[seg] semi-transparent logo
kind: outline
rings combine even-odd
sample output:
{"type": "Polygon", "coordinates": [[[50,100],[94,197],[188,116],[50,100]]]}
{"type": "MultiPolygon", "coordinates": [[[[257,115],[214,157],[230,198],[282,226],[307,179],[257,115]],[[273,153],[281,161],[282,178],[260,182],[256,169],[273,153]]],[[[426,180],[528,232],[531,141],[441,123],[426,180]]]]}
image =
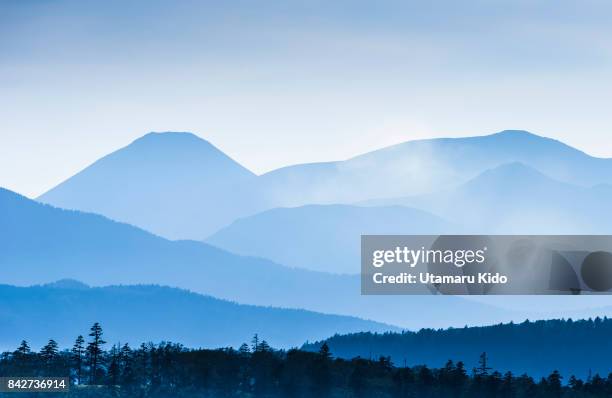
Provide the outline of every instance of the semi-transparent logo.
{"type": "Polygon", "coordinates": [[[445,294],[468,295],[501,294],[603,294],[612,292],[612,236],[555,236],[481,235],[428,235],[414,236],[392,235],[363,235],[361,243],[361,280],[362,294],[445,294]]]}

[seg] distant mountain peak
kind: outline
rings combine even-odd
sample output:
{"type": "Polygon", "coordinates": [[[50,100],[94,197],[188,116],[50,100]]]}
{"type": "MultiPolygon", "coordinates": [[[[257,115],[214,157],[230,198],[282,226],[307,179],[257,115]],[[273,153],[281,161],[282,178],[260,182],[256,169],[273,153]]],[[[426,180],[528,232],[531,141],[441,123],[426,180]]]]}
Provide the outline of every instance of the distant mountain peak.
{"type": "Polygon", "coordinates": [[[249,214],[259,209],[263,200],[255,186],[256,175],[209,142],[191,133],[183,132],[147,133],[128,145],[105,156],[41,196],[37,200],[59,207],[102,214],[112,219],[138,226],[159,235],[175,239],[201,239],[234,220],[238,216],[249,214]]]}
{"type": "Polygon", "coordinates": [[[150,132],[136,139],[123,149],[131,149],[140,148],[144,149],[177,150],[193,150],[202,151],[203,149],[208,151],[221,153],[223,152],[208,141],[190,132],[150,132]]]}
{"type": "Polygon", "coordinates": [[[143,141],[164,140],[172,140],[195,141],[200,141],[204,142],[209,143],[208,141],[191,132],[165,131],[161,132],[157,132],[153,131],[148,133],[137,139],[134,141],[138,141],[143,140],[143,141]]]}
{"type": "Polygon", "coordinates": [[[51,288],[63,289],[80,290],[85,290],[90,288],[90,286],[84,283],[74,279],[61,279],[55,282],[43,285],[44,287],[51,288]]]}
{"type": "Polygon", "coordinates": [[[511,129],[507,130],[503,130],[496,133],[490,134],[496,136],[494,135],[502,136],[500,135],[511,136],[535,137],[543,138],[543,137],[525,130],[516,130],[511,129]]]}
{"type": "Polygon", "coordinates": [[[538,187],[549,186],[553,184],[557,186],[567,185],[548,176],[536,169],[520,162],[509,162],[487,170],[466,183],[465,187],[472,189],[478,187],[481,189],[497,189],[499,192],[509,190],[513,192],[517,191],[518,187],[538,187]]]}
{"type": "Polygon", "coordinates": [[[517,175],[535,175],[547,178],[545,175],[534,168],[527,165],[521,162],[515,161],[502,164],[494,168],[489,169],[482,173],[505,175],[510,175],[508,174],[517,175]]]}
{"type": "MultiPolygon", "coordinates": [[[[590,156],[579,150],[566,144],[563,142],[556,139],[540,135],[524,130],[505,130],[485,136],[481,138],[487,138],[492,139],[496,142],[510,142],[522,145],[529,145],[533,148],[540,148],[544,145],[550,148],[555,147],[558,149],[562,148],[564,150],[569,151],[575,154],[580,153],[584,155],[590,156]]],[[[481,137],[473,137],[477,139],[481,137]]]]}
{"type": "Polygon", "coordinates": [[[437,145],[452,148],[458,145],[463,146],[467,144],[477,147],[484,144],[495,145],[503,149],[505,143],[510,144],[514,148],[528,144],[538,146],[542,145],[559,144],[570,149],[574,149],[556,140],[535,134],[525,130],[504,130],[492,134],[461,137],[447,137],[429,138],[410,140],[395,144],[350,158],[348,161],[362,159],[366,159],[382,155],[387,156],[394,153],[404,156],[404,151],[407,150],[413,151],[417,148],[423,147],[432,148],[436,148],[437,145]]]}
{"type": "Polygon", "coordinates": [[[512,179],[510,181],[518,182],[525,178],[532,179],[544,179],[549,180],[550,178],[536,169],[521,162],[516,161],[502,164],[496,167],[488,169],[475,178],[497,178],[512,179]]]}
{"type": "Polygon", "coordinates": [[[168,165],[168,162],[175,165],[182,165],[188,169],[192,169],[198,165],[209,170],[213,169],[217,172],[222,172],[229,169],[235,169],[254,178],[254,174],[208,141],[190,132],[150,132],[132,142],[128,145],[102,159],[117,158],[122,158],[129,161],[134,161],[138,164],[161,164],[168,165]]]}

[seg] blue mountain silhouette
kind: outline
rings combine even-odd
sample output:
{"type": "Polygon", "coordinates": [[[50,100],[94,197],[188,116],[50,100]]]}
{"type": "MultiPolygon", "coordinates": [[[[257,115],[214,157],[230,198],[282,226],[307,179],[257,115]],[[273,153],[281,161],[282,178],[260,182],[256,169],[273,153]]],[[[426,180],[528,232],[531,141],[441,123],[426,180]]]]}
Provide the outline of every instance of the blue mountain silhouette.
{"type": "Polygon", "coordinates": [[[612,183],[612,159],[595,158],[560,142],[523,131],[504,131],[487,136],[410,141],[371,152],[343,161],[295,165],[275,170],[258,177],[228,157],[208,142],[190,133],[152,133],[101,159],[40,197],[40,201],[64,208],[94,212],[122,222],[126,222],[171,239],[185,238],[201,240],[237,219],[276,207],[292,207],[310,204],[351,203],[379,198],[421,195],[459,186],[487,170],[511,162],[520,162],[556,180],[580,186],[612,183]]]}
{"type": "MultiPolygon", "coordinates": [[[[90,210],[146,228],[164,236],[201,238],[234,221],[280,205],[368,200],[373,198],[401,197],[385,204],[402,204],[426,210],[474,232],[569,233],[606,231],[608,214],[602,204],[609,197],[612,160],[594,158],[557,141],[518,131],[508,131],[483,137],[413,141],[365,154],[345,161],[292,166],[257,177],[205,141],[184,133],[150,134],[99,161],[43,196],[43,200],[71,208],[90,210]]],[[[288,268],[264,259],[238,256],[194,240],[171,242],[130,226],[92,215],[52,209],[7,193],[1,195],[3,224],[0,236],[6,247],[0,254],[4,282],[23,285],[70,277],[96,285],[120,283],[163,283],[246,303],[283,306],[354,315],[409,327],[478,324],[538,317],[530,311],[505,312],[491,306],[454,297],[360,297],[358,278],[288,268]],[[420,311],[418,319],[407,316],[410,311],[420,311]],[[459,304],[464,311],[460,314],[453,310],[459,304]]],[[[299,260],[288,263],[303,265],[299,260]]]]}
{"type": "Polygon", "coordinates": [[[286,267],[261,258],[238,256],[204,243],[192,241],[169,241],[132,226],[112,221],[102,216],[56,208],[36,202],[9,191],[0,188],[0,240],[2,247],[0,254],[1,283],[24,286],[66,278],[76,279],[95,286],[119,284],[160,284],[187,289],[219,298],[249,304],[290,308],[301,308],[314,311],[356,316],[410,328],[460,326],[467,324],[483,324],[524,318],[524,313],[505,311],[490,305],[469,301],[459,297],[415,296],[390,297],[386,296],[361,296],[359,276],[335,275],[286,267]],[[456,312],[457,306],[461,306],[464,312],[456,312]],[[419,317],[411,316],[418,310],[419,317]]]}
{"type": "Polygon", "coordinates": [[[248,215],[263,207],[263,200],[258,196],[257,177],[208,142],[190,133],[150,133],[136,140],[126,147],[104,157],[43,195],[38,200],[60,207],[98,213],[116,220],[136,225],[154,233],[173,239],[196,237],[202,238],[232,221],[238,216],[248,215]]]}
{"type": "Polygon", "coordinates": [[[237,347],[244,342],[249,342],[253,334],[257,333],[270,343],[278,347],[298,346],[309,340],[326,338],[338,332],[345,333],[367,330],[380,331],[398,330],[392,326],[350,317],[323,314],[309,311],[242,305],[174,288],[148,285],[128,286],[113,286],[94,288],[72,280],[64,280],[49,285],[26,287],[0,285],[0,349],[14,349],[23,338],[35,347],[41,346],[52,337],[64,347],[70,347],[78,333],[85,334],[94,322],[100,322],[104,327],[106,340],[113,343],[118,342],[136,344],[146,341],[159,342],[168,340],[185,344],[191,347],[237,347]]]}
{"type": "Polygon", "coordinates": [[[433,139],[410,141],[371,152],[344,161],[290,166],[269,172],[261,177],[267,188],[284,206],[295,206],[307,203],[347,203],[377,198],[404,196],[435,192],[465,183],[488,169],[512,162],[521,162],[557,180],[584,186],[612,182],[612,159],[595,158],[555,140],[538,136],[524,131],[509,130],[487,136],[433,139]]]}
{"type": "Polygon", "coordinates": [[[330,275],[288,268],[264,259],[237,256],[204,243],[192,241],[170,241],[130,225],[113,221],[98,215],[56,208],[33,201],[7,190],[0,189],[0,215],[3,221],[0,227],[0,240],[3,244],[3,249],[0,253],[0,263],[3,267],[2,282],[19,285],[41,284],[53,280],[68,278],[76,279],[92,285],[106,285],[118,283],[161,283],[207,293],[220,297],[244,302],[269,304],[277,297],[283,297],[288,305],[294,305],[294,293],[308,294],[300,285],[327,286],[336,285],[340,278],[330,275]]]}
{"type": "Polygon", "coordinates": [[[284,264],[313,270],[340,273],[358,274],[360,270],[360,235],[365,234],[432,234],[449,233],[457,228],[437,217],[423,211],[400,206],[376,207],[362,207],[346,205],[310,205],[294,208],[279,208],[265,211],[256,215],[240,219],[210,237],[207,241],[212,244],[238,254],[259,256],[284,264]]]}
{"type": "Polygon", "coordinates": [[[598,185],[594,187],[584,187],[554,180],[536,170],[521,163],[514,162],[488,170],[477,177],[458,187],[433,194],[392,199],[368,201],[364,203],[372,205],[400,205],[413,206],[430,211],[463,226],[469,233],[536,234],[612,234],[612,185],[598,185]]]}

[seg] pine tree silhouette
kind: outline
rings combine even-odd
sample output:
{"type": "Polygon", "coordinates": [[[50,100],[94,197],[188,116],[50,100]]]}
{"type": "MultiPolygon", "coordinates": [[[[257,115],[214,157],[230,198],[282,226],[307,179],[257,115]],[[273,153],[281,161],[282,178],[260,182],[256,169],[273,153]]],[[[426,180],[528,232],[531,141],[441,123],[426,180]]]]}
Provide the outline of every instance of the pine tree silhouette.
{"type": "Polygon", "coordinates": [[[252,342],[252,351],[254,352],[258,352],[260,347],[259,348],[259,344],[260,344],[258,335],[257,333],[253,335],[252,342]]]}
{"type": "Polygon", "coordinates": [[[18,355],[23,356],[25,356],[31,353],[31,350],[26,340],[22,340],[19,347],[18,348],[15,353],[18,355]]]}
{"type": "Polygon", "coordinates": [[[40,354],[43,361],[47,363],[47,364],[54,360],[57,356],[58,354],[58,345],[56,341],[52,339],[50,339],[46,345],[42,348],[40,354]]]}
{"type": "Polygon", "coordinates": [[[238,353],[239,351],[240,355],[244,357],[249,355],[251,351],[249,347],[246,343],[243,343],[239,348],[238,353]]]}
{"type": "Polygon", "coordinates": [[[480,355],[479,360],[479,365],[477,369],[477,374],[481,376],[487,376],[488,374],[491,369],[492,368],[488,367],[487,360],[487,356],[486,352],[484,352],[480,355]]]}
{"type": "Polygon", "coordinates": [[[100,369],[100,358],[103,353],[102,347],[106,342],[102,338],[103,333],[102,328],[98,322],[97,322],[91,327],[89,335],[92,339],[88,344],[87,349],[87,353],[90,363],[90,384],[98,384],[98,377],[100,369]]]}
{"type": "Polygon", "coordinates": [[[83,358],[84,353],[85,355],[84,343],[84,339],[82,335],[79,335],[76,339],[71,351],[72,355],[72,359],[76,368],[77,384],[81,384],[82,380],[83,358]]]}
{"type": "Polygon", "coordinates": [[[331,355],[329,347],[327,343],[328,342],[324,342],[319,351],[319,353],[323,358],[327,359],[331,358],[331,355]]]}
{"type": "Polygon", "coordinates": [[[503,375],[491,369],[487,355],[483,352],[473,376],[467,376],[464,363],[448,360],[443,368],[431,369],[424,365],[396,367],[388,356],[381,356],[379,360],[333,358],[328,344],[321,343],[317,352],[294,349],[287,351],[273,349],[264,341],[255,338],[257,351],[253,353],[245,343],[238,349],[187,349],[177,343],[142,344],[139,349],[133,350],[127,345],[116,344],[108,351],[103,350],[102,328],[97,324],[91,328],[91,340],[84,349],[84,337],[78,336],[71,351],[61,351],[53,339],[41,349],[40,354],[32,353],[27,342],[23,341],[17,350],[0,354],[0,376],[20,374],[25,377],[72,375],[71,383],[79,383],[80,366],[91,375],[82,382],[97,383],[95,388],[75,388],[76,396],[128,398],[181,397],[240,397],[263,398],[294,397],[407,398],[424,397],[467,398],[610,398],[612,389],[612,374],[603,377],[595,372],[586,383],[572,375],[567,385],[563,385],[561,373],[556,371],[536,382],[527,375],[516,377],[510,371],[503,375]],[[91,367],[80,364],[85,353],[91,367]]]}

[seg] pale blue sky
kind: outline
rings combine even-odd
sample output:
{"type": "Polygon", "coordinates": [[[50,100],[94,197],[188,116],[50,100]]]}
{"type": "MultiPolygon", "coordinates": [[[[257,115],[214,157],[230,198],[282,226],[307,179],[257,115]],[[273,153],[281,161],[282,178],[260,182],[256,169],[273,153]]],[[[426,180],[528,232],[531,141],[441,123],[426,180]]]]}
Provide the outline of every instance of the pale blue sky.
{"type": "Polygon", "coordinates": [[[150,131],[192,131],[211,142],[252,170],[259,173],[291,163],[340,159],[383,146],[416,138],[486,134],[505,129],[523,129],[562,140],[594,155],[612,157],[612,26],[609,22],[612,6],[610,1],[388,1],[276,1],[114,0],[96,1],[68,0],[0,0],[0,185],[31,196],[38,195],[109,152],[150,131]]]}

